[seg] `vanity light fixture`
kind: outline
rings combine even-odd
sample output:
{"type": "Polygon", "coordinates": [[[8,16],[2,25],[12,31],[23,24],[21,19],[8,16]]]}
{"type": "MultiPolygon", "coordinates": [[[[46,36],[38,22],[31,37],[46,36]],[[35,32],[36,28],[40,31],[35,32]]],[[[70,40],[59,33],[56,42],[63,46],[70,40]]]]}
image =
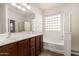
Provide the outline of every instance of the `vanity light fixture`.
{"type": "Polygon", "coordinates": [[[27,3],[24,3],[21,5],[28,9],[31,9],[31,5],[30,7],[27,3]]]}
{"type": "Polygon", "coordinates": [[[18,9],[22,9],[22,8],[19,4],[17,7],[18,9]]]}
{"type": "Polygon", "coordinates": [[[24,8],[22,8],[22,11],[26,11],[26,9],[24,8]]]}
{"type": "Polygon", "coordinates": [[[26,3],[22,3],[22,6],[26,7],[28,5],[26,3]]]}
{"type": "Polygon", "coordinates": [[[26,3],[19,4],[13,3],[10,5],[17,7],[17,8],[23,10],[21,11],[26,11],[26,7],[28,9],[31,9],[31,6],[26,3]]]}
{"type": "Polygon", "coordinates": [[[27,5],[26,9],[27,7],[27,9],[31,9],[31,6],[27,5]]]}

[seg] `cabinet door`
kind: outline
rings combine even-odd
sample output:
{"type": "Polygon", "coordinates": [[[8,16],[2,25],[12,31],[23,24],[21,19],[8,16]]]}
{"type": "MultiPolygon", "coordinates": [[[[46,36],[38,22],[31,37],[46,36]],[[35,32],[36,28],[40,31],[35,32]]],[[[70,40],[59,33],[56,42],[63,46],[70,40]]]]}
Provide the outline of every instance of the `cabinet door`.
{"type": "Polygon", "coordinates": [[[42,51],[43,47],[43,35],[40,35],[40,51],[42,51]]]}
{"type": "Polygon", "coordinates": [[[33,48],[30,48],[30,56],[35,56],[35,47],[31,47],[33,48]]]}
{"type": "Polygon", "coordinates": [[[35,56],[35,37],[31,37],[33,38],[30,38],[30,56],[35,56]]]}
{"type": "Polygon", "coordinates": [[[40,37],[38,36],[36,36],[36,41],[35,39],[36,43],[35,41],[36,45],[35,43],[36,47],[36,56],[40,54],[40,37]]]}
{"type": "Polygon", "coordinates": [[[17,56],[17,43],[13,43],[3,46],[0,47],[0,56],[17,56]]]}
{"type": "Polygon", "coordinates": [[[18,42],[18,52],[19,50],[18,55],[21,56],[29,56],[29,39],[28,39],[18,42]]]}

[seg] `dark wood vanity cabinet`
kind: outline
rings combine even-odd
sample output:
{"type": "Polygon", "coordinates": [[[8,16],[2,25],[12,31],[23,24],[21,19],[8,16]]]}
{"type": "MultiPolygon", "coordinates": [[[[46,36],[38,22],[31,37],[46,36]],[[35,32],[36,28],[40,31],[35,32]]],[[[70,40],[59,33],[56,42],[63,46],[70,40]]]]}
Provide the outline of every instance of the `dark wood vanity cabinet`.
{"type": "Polygon", "coordinates": [[[0,46],[0,56],[38,56],[42,50],[43,46],[43,35],[38,35],[40,36],[36,36],[31,38],[26,39],[16,42],[2,46],[0,46]]]}
{"type": "Polygon", "coordinates": [[[3,46],[0,47],[0,56],[17,56],[17,43],[13,43],[3,46]]]}
{"type": "Polygon", "coordinates": [[[29,39],[25,39],[25,40],[18,42],[18,55],[21,56],[29,56],[29,39]]]}
{"type": "Polygon", "coordinates": [[[40,53],[42,51],[43,47],[43,35],[40,35],[39,38],[40,38],[39,43],[40,41],[40,53]]]}
{"type": "Polygon", "coordinates": [[[30,42],[29,46],[30,44],[29,48],[30,46],[30,50],[29,53],[30,51],[30,56],[35,56],[35,37],[31,37],[33,38],[30,38],[29,42],[30,40],[30,42]]]}
{"type": "Polygon", "coordinates": [[[36,48],[35,46],[36,50],[35,49],[36,52],[36,56],[38,56],[42,50],[43,48],[43,35],[38,35],[40,36],[36,36],[36,43],[35,41],[36,48]]]}
{"type": "Polygon", "coordinates": [[[36,47],[35,45],[36,53],[35,55],[38,56],[40,53],[40,37],[38,36],[36,36],[36,41],[35,39],[36,42],[35,43],[36,47]]]}

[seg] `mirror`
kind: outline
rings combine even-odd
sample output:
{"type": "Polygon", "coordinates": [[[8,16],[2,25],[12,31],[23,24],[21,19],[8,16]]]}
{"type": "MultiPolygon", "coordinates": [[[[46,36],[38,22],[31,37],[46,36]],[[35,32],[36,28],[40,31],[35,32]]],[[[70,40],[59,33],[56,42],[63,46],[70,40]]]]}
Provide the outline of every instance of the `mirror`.
{"type": "Polygon", "coordinates": [[[31,23],[26,21],[24,22],[20,22],[18,25],[18,30],[19,32],[26,31],[31,31],[31,23]]]}
{"type": "Polygon", "coordinates": [[[35,17],[34,13],[31,11],[29,10],[31,9],[27,9],[27,8],[23,10],[23,9],[20,8],[25,8],[20,4],[16,4],[19,5],[17,7],[12,4],[13,5],[9,4],[8,7],[8,11],[9,25],[9,32],[13,33],[22,32],[32,31],[32,19],[36,18],[35,17]],[[21,6],[22,6],[23,7],[21,7],[21,6]]]}
{"type": "Polygon", "coordinates": [[[5,10],[5,5],[4,4],[0,4],[0,34],[2,34],[6,33],[6,23],[5,10]]]}

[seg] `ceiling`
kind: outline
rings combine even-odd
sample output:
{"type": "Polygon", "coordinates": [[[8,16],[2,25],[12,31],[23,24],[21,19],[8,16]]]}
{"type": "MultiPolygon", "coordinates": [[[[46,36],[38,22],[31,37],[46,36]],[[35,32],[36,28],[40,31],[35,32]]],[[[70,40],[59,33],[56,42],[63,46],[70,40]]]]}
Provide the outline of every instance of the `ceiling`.
{"type": "Polygon", "coordinates": [[[50,9],[57,7],[64,5],[64,3],[36,3],[37,6],[41,8],[40,9],[44,10],[42,11],[50,9]]]}

